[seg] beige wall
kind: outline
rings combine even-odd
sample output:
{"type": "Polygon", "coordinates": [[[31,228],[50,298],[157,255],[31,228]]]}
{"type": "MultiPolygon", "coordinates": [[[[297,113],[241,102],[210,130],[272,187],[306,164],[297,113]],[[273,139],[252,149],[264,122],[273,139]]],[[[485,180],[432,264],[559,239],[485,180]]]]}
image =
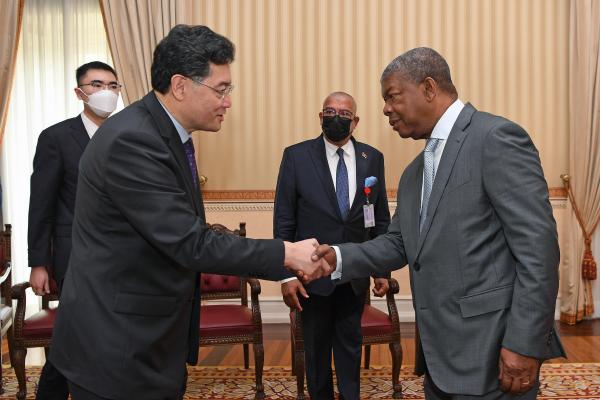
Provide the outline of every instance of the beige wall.
{"type": "Polygon", "coordinates": [[[403,169],[422,147],[421,143],[398,139],[383,117],[378,79],[383,68],[397,55],[415,46],[430,46],[441,52],[448,60],[461,100],[472,102],[479,109],[503,115],[523,125],[531,135],[540,152],[549,187],[561,186],[559,175],[567,171],[568,157],[567,81],[569,4],[567,0],[326,0],[196,0],[192,22],[207,25],[232,39],[238,48],[233,70],[234,85],[233,107],[228,113],[222,131],[217,134],[203,133],[197,135],[200,172],[208,177],[207,190],[239,190],[274,189],[282,150],[286,146],[315,136],[320,132],[317,115],[325,94],[335,90],[344,90],[354,95],[358,103],[361,120],[356,132],[358,138],[381,149],[386,157],[386,176],[389,188],[394,188],[403,169]]]}

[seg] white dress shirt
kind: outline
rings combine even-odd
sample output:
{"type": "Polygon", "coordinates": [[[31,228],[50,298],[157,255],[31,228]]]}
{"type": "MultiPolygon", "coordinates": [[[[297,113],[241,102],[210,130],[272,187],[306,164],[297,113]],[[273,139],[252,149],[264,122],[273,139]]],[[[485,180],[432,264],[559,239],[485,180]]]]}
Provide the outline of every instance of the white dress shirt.
{"type": "MultiPolygon", "coordinates": [[[[354,146],[352,140],[349,140],[346,144],[341,147],[344,152],[344,160],[347,170],[349,185],[349,205],[351,208],[355,195],[357,186],[356,181],[356,159],[354,146]]],[[[337,173],[337,167],[339,160],[339,155],[337,154],[338,146],[327,141],[323,135],[323,139],[325,143],[326,156],[331,176],[332,176],[334,187],[337,191],[337,185],[336,181],[337,173]]]]}
{"type": "MultiPolygon", "coordinates": [[[[350,140],[341,147],[344,152],[344,160],[347,169],[349,184],[349,205],[351,208],[355,197],[357,187],[356,178],[356,157],[354,145],[352,140],[350,140]]],[[[337,189],[337,185],[336,181],[337,175],[337,167],[339,160],[339,155],[337,154],[338,146],[327,141],[325,137],[323,136],[325,147],[326,156],[331,176],[333,180],[334,188],[337,189]]],[[[290,277],[280,281],[281,284],[298,278],[294,277],[290,277]]],[[[337,279],[340,277],[334,272],[331,277],[331,279],[337,279]]]]}
{"type": "Polygon", "coordinates": [[[88,117],[85,113],[86,112],[82,112],[80,115],[84,126],[89,137],[91,139],[94,134],[98,130],[99,126],[88,117]]]}
{"type": "MultiPolygon", "coordinates": [[[[430,138],[440,139],[434,153],[434,167],[435,175],[437,175],[437,169],[442,156],[445,145],[451,131],[460,113],[464,107],[464,103],[458,98],[452,105],[450,105],[436,124],[431,134],[430,138]]],[[[342,257],[338,247],[333,245],[332,247],[336,253],[336,269],[331,275],[331,279],[337,279],[342,277],[342,257]]],[[[422,198],[423,188],[421,191],[421,204],[422,202],[422,198]]]]}

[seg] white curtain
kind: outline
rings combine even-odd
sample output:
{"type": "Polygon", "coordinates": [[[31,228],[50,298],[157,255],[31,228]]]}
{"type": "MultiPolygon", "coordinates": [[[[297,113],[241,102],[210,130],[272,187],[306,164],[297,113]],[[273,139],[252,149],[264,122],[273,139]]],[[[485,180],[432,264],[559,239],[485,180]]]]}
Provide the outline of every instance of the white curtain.
{"type": "MultiPolygon", "coordinates": [[[[98,0],[27,0],[25,4],[21,37],[19,45],[12,95],[2,149],[2,205],[5,223],[11,223],[13,231],[12,243],[13,283],[29,280],[29,272],[27,254],[27,235],[29,192],[29,183],[37,139],[42,130],[62,120],[79,114],[84,109],[72,90],[76,87],[75,70],[80,64],[95,60],[102,61],[112,65],[107,39],[98,0]]],[[[36,311],[39,305],[34,296],[28,298],[28,312],[36,311]]]]}

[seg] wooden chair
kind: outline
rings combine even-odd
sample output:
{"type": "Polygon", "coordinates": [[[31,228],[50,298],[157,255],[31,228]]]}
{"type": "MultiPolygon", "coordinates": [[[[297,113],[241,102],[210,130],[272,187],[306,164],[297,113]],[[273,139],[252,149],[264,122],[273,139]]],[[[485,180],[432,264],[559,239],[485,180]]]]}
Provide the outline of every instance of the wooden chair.
{"type": "MultiPolygon", "coordinates": [[[[212,274],[201,274],[200,281],[201,299],[199,336],[200,346],[243,344],[244,358],[244,368],[249,369],[249,344],[253,345],[255,368],[256,391],[255,399],[264,399],[264,389],[262,380],[264,361],[262,322],[258,297],[261,290],[259,281],[254,279],[212,274]],[[239,299],[241,304],[208,304],[205,300],[239,299]],[[251,306],[248,306],[247,284],[250,288],[251,306]]],[[[232,231],[220,224],[208,224],[210,229],[220,232],[246,237],[246,224],[242,222],[237,230],[232,231]]]]}
{"type": "MultiPolygon", "coordinates": [[[[2,339],[7,333],[10,335],[10,328],[13,322],[12,302],[10,293],[12,284],[11,279],[12,275],[11,256],[11,224],[5,224],[5,230],[0,232],[0,295],[2,299],[0,302],[0,350],[2,346],[2,339]]],[[[0,394],[4,392],[2,381],[2,370],[1,366],[2,362],[1,353],[0,355],[0,394]]]]}
{"type": "MultiPolygon", "coordinates": [[[[388,310],[387,314],[370,305],[370,291],[367,290],[366,300],[361,321],[361,327],[363,336],[364,356],[364,368],[368,369],[370,365],[370,352],[372,344],[389,344],[392,360],[392,370],[393,398],[402,398],[402,386],[399,379],[402,362],[402,354],[399,317],[394,297],[399,291],[398,282],[393,278],[389,278],[389,284],[390,288],[386,296],[386,301],[388,310]]],[[[304,392],[305,365],[303,336],[302,331],[301,312],[295,311],[290,312],[292,352],[292,374],[296,376],[297,384],[297,399],[302,400],[306,399],[304,392]]]]}
{"type": "Polygon", "coordinates": [[[46,358],[48,357],[52,334],[57,308],[50,308],[49,303],[58,300],[58,287],[50,271],[50,294],[42,296],[42,310],[25,319],[26,303],[26,291],[30,286],[29,282],[23,282],[12,286],[11,296],[13,300],[17,300],[16,312],[15,313],[12,334],[9,333],[9,349],[11,361],[18,381],[19,389],[16,396],[19,400],[25,399],[27,394],[25,367],[25,360],[28,348],[44,347],[46,358]]]}

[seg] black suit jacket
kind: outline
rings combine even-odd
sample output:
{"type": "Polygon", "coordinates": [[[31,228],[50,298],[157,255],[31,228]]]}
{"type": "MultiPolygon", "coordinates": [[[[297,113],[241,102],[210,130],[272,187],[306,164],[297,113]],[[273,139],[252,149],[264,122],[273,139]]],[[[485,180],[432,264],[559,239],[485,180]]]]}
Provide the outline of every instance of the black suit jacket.
{"type": "Polygon", "coordinates": [[[281,270],[284,257],[283,243],[279,240],[252,240],[207,230],[200,192],[195,189],[181,140],[173,124],[152,92],[105,122],[95,135],[81,159],[73,229],[73,247],[54,330],[53,344],[50,360],[71,381],[103,397],[114,399],[171,399],[181,397],[185,379],[185,363],[190,353],[194,362],[198,344],[198,281],[197,272],[240,275],[268,279],[281,270]]]}
{"type": "MultiPolygon", "coordinates": [[[[366,144],[358,142],[352,137],[356,156],[356,193],[347,220],[343,220],[340,213],[333,181],[327,161],[324,141],[322,136],[296,144],[285,149],[280,168],[276,192],[274,216],[274,237],[293,242],[315,237],[321,243],[329,244],[366,241],[386,231],[390,221],[384,170],[384,158],[381,152],[366,144]],[[363,207],[366,203],[366,197],[364,193],[364,181],[367,176],[375,176],[379,181],[372,189],[369,200],[374,205],[376,226],[367,230],[364,226],[363,207]]],[[[321,295],[328,295],[334,287],[329,276],[307,285],[307,291],[321,295]]],[[[364,293],[369,285],[369,278],[352,280],[352,285],[356,294],[364,293]]],[[[288,272],[287,277],[293,277],[288,272]]]]}
{"type": "Polygon", "coordinates": [[[29,267],[42,265],[51,267],[57,281],[63,280],[65,274],[71,249],[71,233],[78,174],[78,166],[81,156],[89,141],[89,136],[83,124],[81,116],[77,116],[54,125],[44,130],[39,136],[33,163],[33,172],[31,176],[28,234],[29,267]]]}

